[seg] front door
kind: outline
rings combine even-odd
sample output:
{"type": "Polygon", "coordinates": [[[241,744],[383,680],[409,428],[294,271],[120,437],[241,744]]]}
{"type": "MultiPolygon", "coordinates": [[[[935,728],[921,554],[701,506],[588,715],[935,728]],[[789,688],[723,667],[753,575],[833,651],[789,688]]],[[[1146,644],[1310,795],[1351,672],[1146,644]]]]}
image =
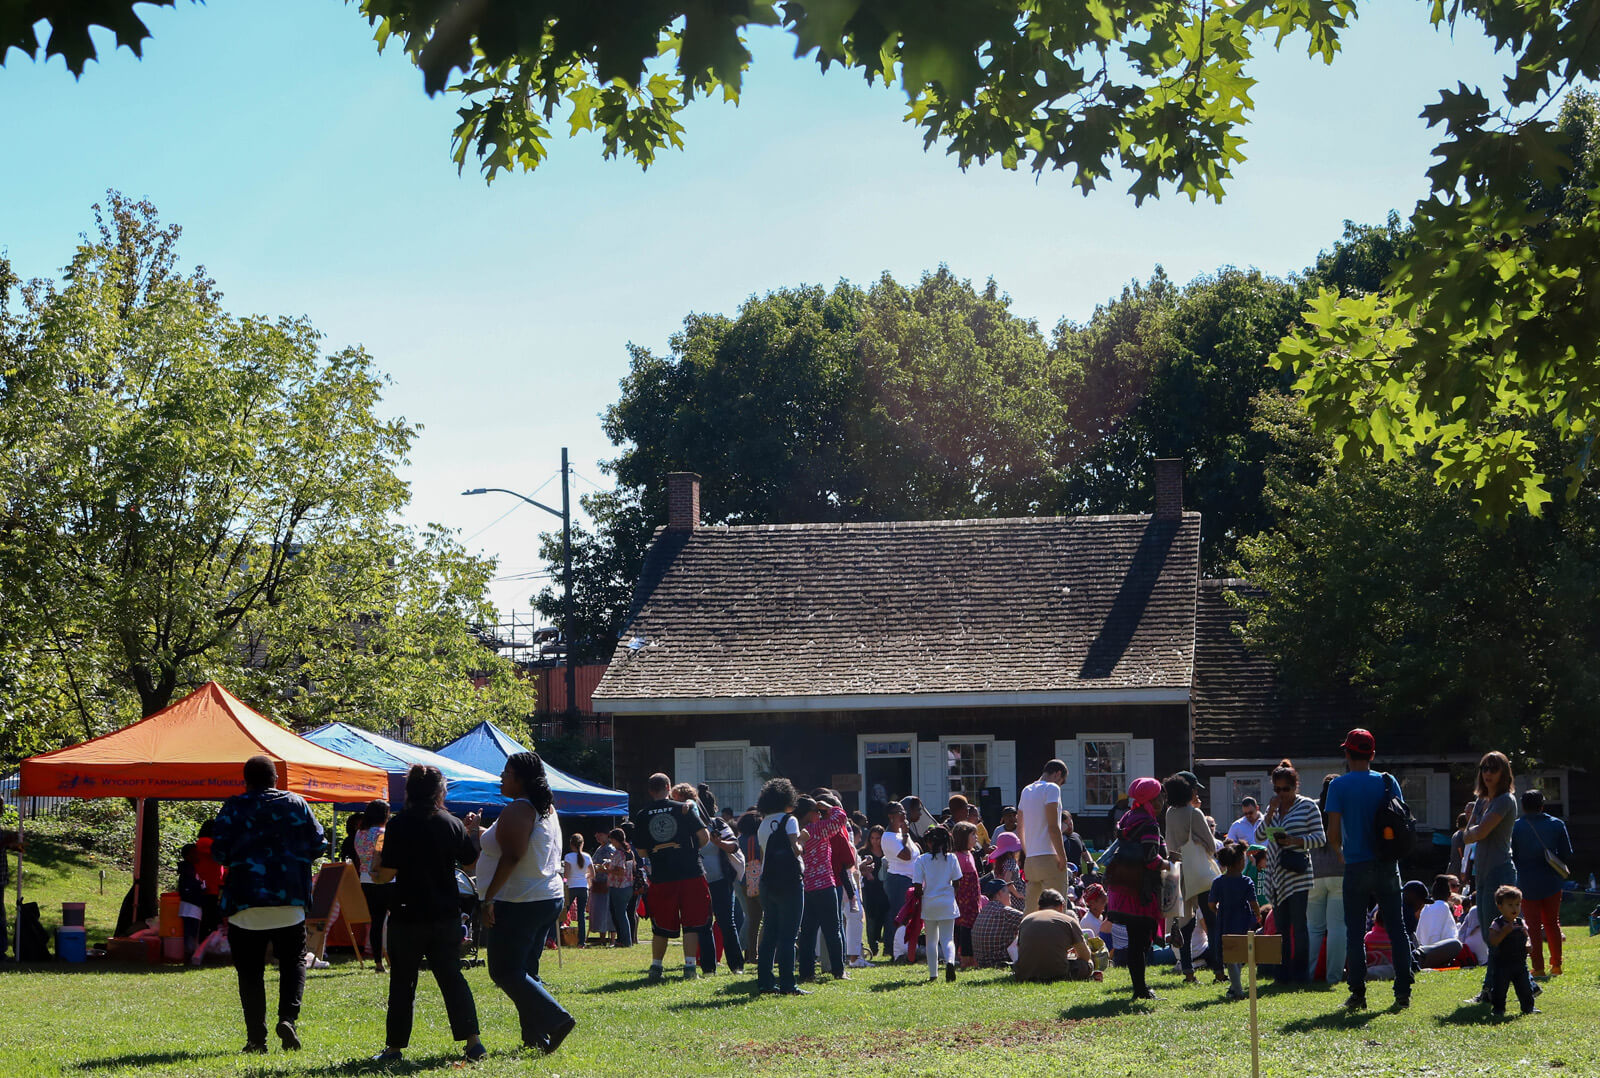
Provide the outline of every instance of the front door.
{"type": "Polygon", "coordinates": [[[911,757],[871,756],[866,759],[863,797],[866,802],[865,811],[871,824],[878,825],[886,824],[885,804],[891,799],[898,799],[914,792],[911,757]]]}

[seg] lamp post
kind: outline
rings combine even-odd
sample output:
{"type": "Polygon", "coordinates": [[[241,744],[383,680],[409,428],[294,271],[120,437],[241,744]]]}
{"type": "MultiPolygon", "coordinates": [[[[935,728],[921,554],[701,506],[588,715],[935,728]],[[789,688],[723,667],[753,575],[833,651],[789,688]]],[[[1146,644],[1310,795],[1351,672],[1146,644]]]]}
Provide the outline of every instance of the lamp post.
{"type": "Polygon", "coordinates": [[[561,519],[562,523],[563,576],[564,589],[562,629],[565,640],[565,685],[567,700],[565,723],[568,733],[577,733],[578,717],[575,686],[573,588],[568,450],[565,446],[561,451],[561,476],[562,506],[559,511],[530,497],[505,488],[474,488],[462,492],[464,496],[480,495],[492,492],[506,493],[561,519]]]}

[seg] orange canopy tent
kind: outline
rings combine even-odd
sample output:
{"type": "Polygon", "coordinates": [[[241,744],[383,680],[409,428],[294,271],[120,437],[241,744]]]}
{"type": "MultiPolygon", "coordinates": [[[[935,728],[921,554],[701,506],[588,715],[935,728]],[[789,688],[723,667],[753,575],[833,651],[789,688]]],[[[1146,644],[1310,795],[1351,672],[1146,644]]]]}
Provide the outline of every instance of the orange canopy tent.
{"type": "Polygon", "coordinates": [[[388,796],[388,774],[315,744],[261,716],[216,683],[210,682],[159,712],[129,726],[94,739],[28,759],[22,762],[18,796],[162,798],[188,800],[219,800],[243,792],[242,764],[251,756],[266,755],[276,761],[279,787],[318,802],[364,801],[388,796]]]}
{"type": "MultiPolygon", "coordinates": [[[[28,759],[22,762],[17,796],[160,798],[182,800],[220,800],[245,791],[241,769],[246,759],[261,754],[275,760],[279,787],[318,802],[364,801],[388,796],[388,775],[379,769],[356,761],[311,742],[261,716],[215,682],[208,682],[181,700],[129,726],[94,739],[28,759]]],[[[17,900],[21,903],[22,853],[18,853],[17,900]]],[[[143,869],[136,854],[135,887],[143,869]]]]}

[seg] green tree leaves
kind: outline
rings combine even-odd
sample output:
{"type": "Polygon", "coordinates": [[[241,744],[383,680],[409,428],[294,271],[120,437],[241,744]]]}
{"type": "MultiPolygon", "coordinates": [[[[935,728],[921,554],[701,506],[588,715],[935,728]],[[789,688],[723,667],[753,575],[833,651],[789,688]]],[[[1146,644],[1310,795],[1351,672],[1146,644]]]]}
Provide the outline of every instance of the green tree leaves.
{"type": "MultiPolygon", "coordinates": [[[[177,228],[160,226],[153,207],[110,194],[96,235],[78,248],[61,281],[37,281],[20,288],[21,308],[0,307],[0,490],[0,679],[6,691],[4,743],[28,751],[59,738],[92,736],[165,706],[179,689],[213,677],[238,688],[273,715],[303,722],[338,717],[366,725],[429,730],[470,726],[487,711],[512,722],[531,711],[531,698],[467,632],[467,621],[479,619],[490,564],[466,557],[442,532],[414,534],[392,523],[408,494],[395,471],[411,442],[413,427],[377,414],[384,380],[360,348],[323,354],[320,336],[304,319],[236,317],[225,311],[212,281],[176,267],[177,228]],[[479,695],[468,678],[484,673],[492,690],[479,695]]],[[[0,268],[0,295],[9,295],[10,271],[0,268]]]]}

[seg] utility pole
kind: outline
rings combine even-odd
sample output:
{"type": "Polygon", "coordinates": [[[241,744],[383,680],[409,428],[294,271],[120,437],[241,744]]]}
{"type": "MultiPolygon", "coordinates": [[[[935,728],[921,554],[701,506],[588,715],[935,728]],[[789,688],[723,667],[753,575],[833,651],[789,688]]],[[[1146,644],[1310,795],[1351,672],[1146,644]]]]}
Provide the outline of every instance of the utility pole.
{"type": "Polygon", "coordinates": [[[492,492],[507,493],[562,520],[563,575],[564,595],[563,599],[562,632],[564,639],[565,684],[567,703],[563,719],[567,734],[576,734],[579,729],[579,716],[576,698],[576,682],[574,661],[575,625],[571,539],[571,522],[568,447],[562,447],[561,455],[562,504],[559,511],[532,498],[505,488],[474,488],[462,492],[464,496],[479,495],[492,492]]]}
{"type": "Polygon", "coordinates": [[[567,701],[565,716],[566,733],[576,735],[580,727],[576,696],[573,579],[571,540],[568,449],[563,447],[561,451],[564,584],[563,631],[565,638],[565,685],[567,701]]]}

